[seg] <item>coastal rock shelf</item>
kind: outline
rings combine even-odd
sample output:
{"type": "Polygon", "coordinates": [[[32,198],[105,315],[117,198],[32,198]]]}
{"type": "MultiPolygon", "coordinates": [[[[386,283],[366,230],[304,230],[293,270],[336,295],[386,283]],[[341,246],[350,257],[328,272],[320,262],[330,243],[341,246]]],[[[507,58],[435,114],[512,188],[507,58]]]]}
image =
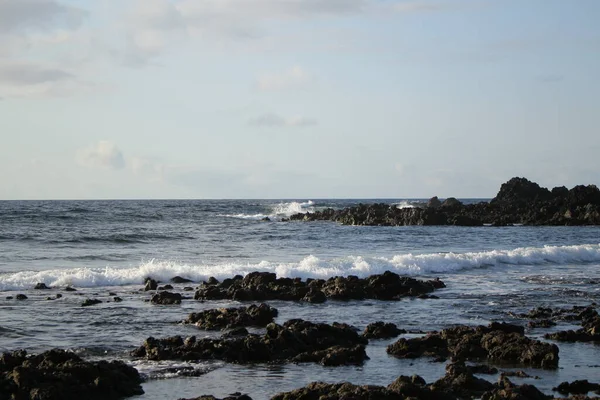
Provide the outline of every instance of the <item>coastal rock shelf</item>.
{"type": "Polygon", "coordinates": [[[225,337],[218,339],[207,338],[197,339],[194,335],[185,339],[179,336],[162,339],[148,338],[143,345],[131,353],[133,357],[143,357],[149,360],[182,360],[186,361],[209,360],[220,360],[239,364],[274,362],[315,362],[326,366],[347,365],[361,365],[368,358],[365,351],[367,340],[358,334],[354,328],[348,325],[335,323],[331,325],[323,323],[314,323],[298,319],[286,321],[282,326],[271,322],[266,328],[266,333],[262,335],[244,333],[243,336],[225,337]]]}
{"type": "Polygon", "coordinates": [[[600,225],[600,190],[594,185],[579,185],[569,190],[565,187],[556,187],[551,190],[546,189],[524,178],[513,178],[502,185],[496,197],[489,202],[482,202],[475,204],[463,204],[455,198],[449,198],[442,202],[435,196],[424,207],[399,208],[395,205],[381,203],[368,205],[362,204],[342,209],[329,208],[321,211],[293,214],[289,219],[293,221],[333,221],[347,225],[366,225],[389,226],[428,225],[481,226],[485,224],[500,226],[516,224],[533,225],[600,225]]]}
{"type": "Polygon", "coordinates": [[[228,299],[242,301],[257,301],[274,300],[303,301],[313,303],[324,303],[327,299],[340,300],[362,300],[366,299],[389,300],[398,300],[404,297],[415,297],[430,298],[428,294],[439,288],[444,288],[445,284],[438,279],[423,281],[408,277],[402,277],[392,272],[387,271],[382,274],[375,275],[362,279],[355,276],[335,277],[326,280],[320,279],[310,279],[303,281],[299,278],[277,278],[276,273],[264,272],[252,272],[244,277],[240,275],[220,282],[213,278],[202,284],[196,292],[194,297],[198,300],[219,300],[228,299]]]}
{"type": "Polygon", "coordinates": [[[82,399],[97,400],[115,400],[144,393],[140,385],[142,380],[137,370],[121,361],[108,361],[88,362],[83,360],[75,354],[60,350],[51,350],[38,355],[27,355],[26,351],[17,351],[0,355],[0,400],[19,400],[23,399],[48,400],[78,400],[82,399]]]}
{"type": "Polygon", "coordinates": [[[445,329],[439,332],[432,332],[423,337],[410,339],[401,338],[386,349],[389,354],[399,358],[415,358],[425,356],[434,357],[440,360],[444,360],[449,357],[455,360],[470,360],[487,359],[491,361],[521,364],[540,368],[558,369],[559,350],[556,345],[531,339],[525,336],[523,327],[504,323],[491,323],[488,327],[482,326],[475,327],[461,326],[445,329]]]}

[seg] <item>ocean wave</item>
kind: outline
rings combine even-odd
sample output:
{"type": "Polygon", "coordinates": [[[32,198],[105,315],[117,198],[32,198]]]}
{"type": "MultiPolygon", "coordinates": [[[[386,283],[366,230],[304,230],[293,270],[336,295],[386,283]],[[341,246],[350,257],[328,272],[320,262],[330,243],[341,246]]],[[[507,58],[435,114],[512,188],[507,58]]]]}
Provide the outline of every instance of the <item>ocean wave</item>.
{"type": "Polygon", "coordinates": [[[281,220],[282,218],[286,218],[298,213],[315,212],[315,203],[311,200],[304,202],[285,202],[270,206],[264,213],[244,214],[246,213],[228,214],[222,214],[218,216],[224,217],[251,220],[261,220],[267,218],[274,220],[281,220]]]}
{"type": "Polygon", "coordinates": [[[450,253],[410,254],[396,255],[390,258],[352,256],[330,259],[320,259],[311,255],[297,262],[281,263],[266,261],[251,263],[236,262],[198,265],[152,260],[130,268],[119,268],[109,267],[97,269],[91,268],[56,269],[40,271],[26,271],[0,274],[0,290],[7,291],[29,289],[39,282],[43,282],[49,286],[65,286],[70,285],[83,288],[115,286],[140,285],[148,277],[167,283],[173,276],[181,276],[196,282],[200,282],[212,276],[222,279],[239,274],[244,275],[253,271],[267,271],[274,272],[281,277],[324,278],[339,276],[356,275],[362,277],[382,273],[388,270],[404,275],[448,275],[465,270],[498,266],[531,265],[567,265],[600,262],[600,244],[589,245],[532,247],[509,250],[497,250],[478,252],[450,253]]]}

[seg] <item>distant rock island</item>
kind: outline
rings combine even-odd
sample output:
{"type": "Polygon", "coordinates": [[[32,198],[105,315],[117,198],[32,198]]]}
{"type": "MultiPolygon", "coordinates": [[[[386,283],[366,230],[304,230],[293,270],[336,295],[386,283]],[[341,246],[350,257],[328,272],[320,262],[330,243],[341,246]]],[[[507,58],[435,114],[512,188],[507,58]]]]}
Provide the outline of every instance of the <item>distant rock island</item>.
{"type": "Polygon", "coordinates": [[[454,198],[448,198],[442,202],[436,197],[431,198],[427,204],[421,207],[407,208],[399,208],[395,205],[382,203],[372,204],[363,204],[338,210],[330,208],[312,213],[298,213],[289,218],[293,221],[333,221],[347,225],[400,226],[412,225],[501,226],[509,226],[514,224],[559,226],[600,225],[600,191],[596,185],[578,185],[569,190],[565,187],[556,187],[550,190],[524,178],[515,177],[502,185],[497,195],[489,202],[482,202],[475,204],[465,204],[454,198]]]}

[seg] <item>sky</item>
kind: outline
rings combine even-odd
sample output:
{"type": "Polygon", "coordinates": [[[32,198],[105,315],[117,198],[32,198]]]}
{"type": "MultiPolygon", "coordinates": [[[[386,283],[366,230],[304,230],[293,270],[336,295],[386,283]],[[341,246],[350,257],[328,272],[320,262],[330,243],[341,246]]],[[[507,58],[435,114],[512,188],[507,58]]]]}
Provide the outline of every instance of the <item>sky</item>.
{"type": "Polygon", "coordinates": [[[547,187],[600,183],[600,0],[23,0],[0,0],[0,199],[281,198],[367,198],[494,197],[502,183],[515,176],[525,177],[547,187]]]}

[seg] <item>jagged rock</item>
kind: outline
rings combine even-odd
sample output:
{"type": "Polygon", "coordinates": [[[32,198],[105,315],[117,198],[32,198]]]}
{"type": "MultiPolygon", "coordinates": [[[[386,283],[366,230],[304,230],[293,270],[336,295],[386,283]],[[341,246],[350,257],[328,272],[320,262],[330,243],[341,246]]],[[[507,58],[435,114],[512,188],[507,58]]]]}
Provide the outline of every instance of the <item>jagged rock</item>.
{"type": "Polygon", "coordinates": [[[543,319],[541,320],[533,321],[529,321],[528,323],[528,327],[531,328],[548,328],[556,325],[557,324],[553,321],[549,319],[543,319]]]}
{"type": "Polygon", "coordinates": [[[581,321],[582,328],[575,330],[560,331],[547,334],[543,337],[547,339],[570,342],[600,342],[600,315],[592,306],[584,308],[572,319],[581,321]]]}
{"type": "Polygon", "coordinates": [[[79,400],[83,398],[91,400],[115,400],[144,393],[140,385],[142,380],[136,369],[127,365],[121,361],[108,361],[88,362],[83,360],[75,354],[55,349],[36,355],[28,356],[24,350],[9,353],[5,353],[0,356],[0,400],[20,399],[51,400],[79,400]]]}
{"type": "Polygon", "coordinates": [[[166,291],[162,291],[157,293],[153,295],[150,301],[154,304],[169,305],[174,305],[181,304],[182,296],[178,293],[174,293],[166,291]]]}
{"type": "Polygon", "coordinates": [[[191,280],[180,276],[176,276],[172,278],[171,278],[170,282],[178,284],[194,282],[191,280]]]}
{"type": "Polygon", "coordinates": [[[16,297],[17,300],[25,300],[29,298],[24,294],[17,294],[16,297]]]}
{"type": "Polygon", "coordinates": [[[483,400],[547,400],[553,398],[544,394],[533,385],[525,384],[518,386],[513,384],[508,378],[501,376],[495,388],[492,390],[483,394],[481,398],[483,400]]]}
{"type": "Polygon", "coordinates": [[[78,289],[76,289],[71,286],[66,286],[64,290],[68,292],[78,291],[76,290],[78,289]]]}
{"type": "Polygon", "coordinates": [[[169,290],[173,290],[173,286],[169,284],[166,285],[162,286],[159,286],[157,289],[157,290],[162,291],[169,290]]]}
{"type": "Polygon", "coordinates": [[[428,208],[438,208],[442,206],[442,202],[441,202],[436,195],[428,200],[427,205],[428,208]]]}
{"type": "Polygon", "coordinates": [[[331,325],[321,323],[317,324],[295,318],[281,325],[271,323],[267,326],[265,335],[248,334],[242,337],[225,337],[218,339],[206,338],[198,339],[194,336],[184,339],[179,336],[162,339],[148,338],[141,347],[132,352],[133,357],[144,357],[150,360],[220,360],[242,364],[260,362],[304,361],[319,362],[325,365],[337,365],[341,363],[362,364],[367,357],[363,347],[368,341],[360,336],[350,325],[335,323],[331,325]]]}
{"type": "Polygon", "coordinates": [[[51,289],[44,283],[37,283],[34,288],[36,290],[46,290],[51,289]]]}
{"type": "Polygon", "coordinates": [[[258,305],[251,305],[247,307],[212,309],[190,314],[184,323],[193,324],[201,329],[212,330],[228,329],[236,327],[256,326],[263,327],[271,323],[278,313],[277,309],[269,306],[266,304],[262,303],[258,305]]]}
{"type": "Polygon", "coordinates": [[[203,284],[196,292],[194,297],[198,300],[214,300],[231,299],[241,301],[285,300],[292,301],[323,302],[325,298],[340,300],[360,300],[364,299],[395,300],[405,297],[415,297],[432,292],[436,289],[445,287],[444,283],[438,279],[423,281],[408,277],[402,277],[387,270],[385,273],[362,279],[355,276],[339,277],[333,277],[326,280],[306,280],[286,278],[277,278],[274,273],[266,272],[253,272],[244,277],[235,277],[216,284],[203,284]]]}
{"type": "Polygon", "coordinates": [[[563,382],[556,387],[551,390],[556,391],[564,395],[571,394],[586,394],[591,391],[600,390],[600,384],[587,382],[589,380],[577,380],[570,383],[568,382],[563,382]]]}
{"type": "Polygon", "coordinates": [[[387,348],[387,353],[400,358],[415,358],[423,356],[429,356],[441,360],[451,357],[456,360],[471,360],[486,359],[494,361],[517,363],[544,368],[558,368],[558,346],[530,339],[525,336],[523,327],[507,324],[492,323],[487,327],[482,326],[474,327],[460,326],[430,333],[423,337],[410,339],[402,338],[387,348]]]}
{"type": "Polygon", "coordinates": [[[102,303],[102,301],[98,299],[87,299],[80,305],[83,307],[91,306],[102,303]]]}
{"type": "Polygon", "coordinates": [[[381,203],[375,204],[360,204],[339,210],[329,209],[313,212],[295,214],[290,217],[290,221],[310,221],[327,220],[349,225],[403,226],[408,225],[444,225],[477,226],[488,224],[495,226],[507,226],[516,224],[535,225],[600,225],[600,190],[594,185],[584,186],[580,185],[568,190],[564,188],[556,188],[551,191],[523,178],[513,178],[502,185],[496,197],[489,202],[482,202],[475,204],[463,204],[452,197],[440,204],[436,196],[431,199],[427,207],[399,208],[394,205],[381,203]]]}
{"type": "Polygon", "coordinates": [[[158,286],[158,282],[156,280],[148,278],[147,280],[146,278],[144,290],[145,291],[157,290],[158,286]]]}
{"type": "Polygon", "coordinates": [[[483,379],[475,377],[470,369],[462,362],[457,362],[446,365],[446,375],[431,385],[430,389],[435,392],[440,392],[451,393],[457,397],[462,398],[478,397],[488,391],[493,389],[493,384],[483,379]]]}
{"type": "Polygon", "coordinates": [[[315,382],[309,384],[305,387],[285,393],[280,393],[272,397],[271,400],[327,400],[365,400],[369,399],[388,400],[402,400],[397,393],[391,391],[384,387],[367,385],[359,386],[348,383],[329,384],[321,382],[315,382]]]}
{"type": "Polygon", "coordinates": [[[211,395],[203,395],[199,397],[195,398],[194,398],[185,399],[181,398],[177,400],[252,400],[252,398],[245,394],[242,394],[238,392],[236,392],[222,399],[219,399],[211,395]]]}
{"type": "Polygon", "coordinates": [[[386,339],[396,337],[401,334],[406,333],[406,330],[400,329],[393,323],[385,323],[381,321],[377,321],[379,322],[372,323],[368,325],[362,335],[364,337],[368,339],[386,339]]]}

